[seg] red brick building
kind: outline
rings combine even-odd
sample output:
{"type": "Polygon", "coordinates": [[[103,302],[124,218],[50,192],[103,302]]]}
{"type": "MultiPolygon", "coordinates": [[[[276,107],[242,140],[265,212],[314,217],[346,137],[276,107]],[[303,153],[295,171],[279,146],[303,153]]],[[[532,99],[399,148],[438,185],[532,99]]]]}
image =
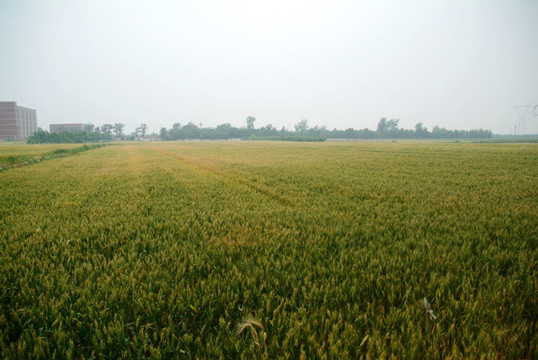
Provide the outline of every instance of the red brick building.
{"type": "Polygon", "coordinates": [[[24,107],[18,106],[16,102],[12,101],[6,101],[4,102],[0,102],[0,139],[17,139],[26,138],[32,135],[37,129],[37,123],[36,110],[24,107]]]}
{"type": "Polygon", "coordinates": [[[75,132],[84,131],[84,124],[76,123],[72,123],[68,124],[50,124],[50,133],[67,132],[75,132]]]}

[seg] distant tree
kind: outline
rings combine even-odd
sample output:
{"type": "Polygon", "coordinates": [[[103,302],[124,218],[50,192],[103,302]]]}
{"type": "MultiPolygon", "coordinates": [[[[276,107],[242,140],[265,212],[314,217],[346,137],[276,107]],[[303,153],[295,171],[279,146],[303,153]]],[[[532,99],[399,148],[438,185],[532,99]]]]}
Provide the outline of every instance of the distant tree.
{"type": "Polygon", "coordinates": [[[398,128],[399,119],[392,119],[388,121],[387,121],[386,125],[389,132],[395,132],[399,129],[398,128]]]}
{"type": "Polygon", "coordinates": [[[377,126],[377,131],[378,137],[382,137],[386,135],[388,128],[387,121],[388,120],[384,117],[380,119],[377,126]]]}
{"type": "Polygon", "coordinates": [[[246,118],[247,130],[254,130],[254,122],[256,121],[255,117],[251,116],[249,116],[246,118]]]}
{"type": "Polygon", "coordinates": [[[415,125],[415,136],[419,138],[425,138],[429,137],[429,133],[427,128],[423,126],[423,124],[424,123],[420,122],[415,125]]]}
{"type": "Polygon", "coordinates": [[[170,129],[167,133],[167,138],[172,140],[176,140],[181,138],[181,124],[177,122],[173,124],[172,129],[170,129]]]}
{"type": "Polygon", "coordinates": [[[140,133],[142,137],[144,137],[146,133],[147,129],[147,125],[145,124],[141,124],[140,129],[140,133]]]}
{"type": "Polygon", "coordinates": [[[26,142],[29,144],[46,143],[48,138],[49,134],[48,132],[39,127],[35,133],[31,136],[27,138],[26,142]]]}
{"type": "MultiPolygon", "coordinates": [[[[232,138],[268,140],[309,141],[320,141],[327,138],[344,139],[364,139],[387,138],[401,139],[422,138],[490,138],[492,135],[491,131],[479,129],[471,130],[449,130],[436,126],[431,133],[420,123],[416,125],[414,129],[404,129],[398,127],[399,119],[391,119],[381,118],[376,131],[365,128],[358,130],[351,128],[343,130],[334,129],[329,131],[325,126],[315,126],[310,128],[306,119],[302,119],[299,123],[295,124],[295,132],[284,127],[277,129],[270,124],[260,128],[248,130],[244,127],[237,128],[228,123],[221,124],[214,128],[209,127],[203,128],[202,124],[197,125],[191,122],[183,126],[179,123],[174,123],[171,129],[161,128],[160,134],[154,134],[164,140],[193,139],[227,139],[232,138]]],[[[140,136],[142,132],[142,126],[136,129],[136,136],[140,136]]]]}
{"type": "Polygon", "coordinates": [[[233,136],[234,129],[230,123],[223,123],[225,124],[218,125],[216,129],[215,130],[215,136],[212,138],[221,139],[227,139],[233,136]]]}
{"type": "Polygon", "coordinates": [[[269,124],[259,129],[259,133],[264,136],[276,136],[278,131],[272,124],[269,124]]]}
{"type": "Polygon", "coordinates": [[[168,132],[166,128],[162,127],[160,130],[160,132],[159,137],[163,140],[165,140],[168,136],[168,132]]]}
{"type": "Polygon", "coordinates": [[[449,138],[454,137],[453,132],[450,131],[444,128],[442,128],[438,126],[434,126],[432,130],[431,136],[434,138],[449,138]]]}
{"type": "Polygon", "coordinates": [[[198,126],[191,122],[190,122],[181,128],[182,138],[185,139],[198,139],[200,135],[200,129],[198,126]]]}
{"type": "Polygon", "coordinates": [[[105,124],[101,126],[101,131],[105,134],[111,134],[114,127],[113,125],[109,124],[105,124]]]}
{"type": "Polygon", "coordinates": [[[272,124],[269,124],[265,126],[265,130],[268,132],[273,132],[271,131],[276,130],[276,128],[274,128],[272,124]]]}
{"type": "Polygon", "coordinates": [[[71,131],[67,131],[56,133],[49,133],[45,131],[40,128],[34,134],[34,135],[27,138],[27,143],[31,144],[36,143],[74,143],[93,142],[103,140],[111,140],[111,136],[106,134],[94,132],[81,131],[75,132],[71,131]]]}
{"type": "Polygon", "coordinates": [[[121,123],[115,123],[113,129],[117,137],[123,135],[123,129],[125,125],[121,123]]]}
{"type": "Polygon", "coordinates": [[[84,131],[89,132],[93,132],[95,127],[93,124],[89,123],[85,125],[84,126],[84,131]]]}
{"type": "Polygon", "coordinates": [[[308,123],[307,119],[303,119],[294,125],[295,131],[296,132],[300,133],[302,132],[306,132],[308,129],[308,123]]]}

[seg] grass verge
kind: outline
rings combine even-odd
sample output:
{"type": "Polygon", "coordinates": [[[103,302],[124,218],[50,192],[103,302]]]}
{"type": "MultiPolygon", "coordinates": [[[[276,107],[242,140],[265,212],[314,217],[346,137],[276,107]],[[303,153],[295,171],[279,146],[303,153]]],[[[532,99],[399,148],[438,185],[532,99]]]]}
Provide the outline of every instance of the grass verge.
{"type": "Polygon", "coordinates": [[[86,151],[102,147],[107,144],[86,144],[79,147],[67,149],[63,148],[58,149],[39,155],[16,155],[0,156],[0,172],[3,172],[13,168],[21,167],[30,165],[55,158],[69,156],[77,154],[86,151]]]}

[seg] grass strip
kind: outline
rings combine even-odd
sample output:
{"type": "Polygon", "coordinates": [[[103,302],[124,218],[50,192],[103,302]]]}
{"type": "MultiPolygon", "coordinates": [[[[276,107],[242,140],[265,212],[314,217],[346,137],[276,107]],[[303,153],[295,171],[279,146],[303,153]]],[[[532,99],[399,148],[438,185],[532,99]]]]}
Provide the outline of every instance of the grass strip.
{"type": "Polygon", "coordinates": [[[47,160],[74,155],[82,152],[102,147],[108,144],[85,144],[79,147],[68,149],[62,148],[53,150],[53,151],[40,155],[36,156],[32,155],[11,155],[4,157],[0,156],[0,172],[4,172],[12,168],[16,168],[30,165],[38,163],[47,160]]]}

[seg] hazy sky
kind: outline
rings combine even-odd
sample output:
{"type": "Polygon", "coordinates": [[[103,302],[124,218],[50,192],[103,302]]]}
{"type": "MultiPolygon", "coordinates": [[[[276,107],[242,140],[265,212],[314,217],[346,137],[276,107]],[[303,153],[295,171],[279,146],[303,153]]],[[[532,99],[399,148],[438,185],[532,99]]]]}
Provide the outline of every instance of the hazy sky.
{"type": "MultiPolygon", "coordinates": [[[[212,127],[225,122],[242,127],[248,115],[256,116],[256,128],[270,123],[277,127],[291,127],[304,117],[310,124],[335,128],[375,129],[380,117],[399,118],[401,127],[411,128],[420,121],[430,129],[435,125],[453,129],[487,128],[497,133],[513,133],[516,116],[513,105],[538,105],[538,0],[469,0],[383,1],[308,0],[136,1],[131,0],[55,1],[0,0],[0,101],[17,101],[20,105],[37,109],[38,125],[46,129],[50,123],[125,123],[128,133],[144,122],[151,132],[180,123],[192,122],[212,127]]],[[[538,133],[538,116],[529,113],[525,125],[525,133],[538,133]]]]}

